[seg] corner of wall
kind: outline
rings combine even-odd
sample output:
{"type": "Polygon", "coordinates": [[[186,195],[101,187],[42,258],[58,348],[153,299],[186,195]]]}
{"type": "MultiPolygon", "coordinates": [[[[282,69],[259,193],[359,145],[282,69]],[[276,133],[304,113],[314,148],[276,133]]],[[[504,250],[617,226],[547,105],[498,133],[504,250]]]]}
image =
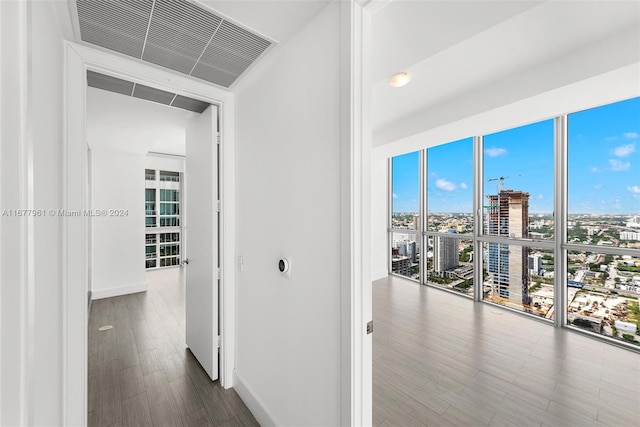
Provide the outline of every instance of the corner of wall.
{"type": "Polygon", "coordinates": [[[257,395],[251,387],[237,370],[234,370],[234,388],[247,407],[262,427],[271,426],[278,426],[280,425],[264,403],[257,395]]]}
{"type": "Polygon", "coordinates": [[[97,290],[93,290],[90,294],[92,300],[96,300],[118,296],[126,295],[134,293],[145,292],[147,291],[147,281],[140,283],[129,284],[127,285],[97,290]]]}

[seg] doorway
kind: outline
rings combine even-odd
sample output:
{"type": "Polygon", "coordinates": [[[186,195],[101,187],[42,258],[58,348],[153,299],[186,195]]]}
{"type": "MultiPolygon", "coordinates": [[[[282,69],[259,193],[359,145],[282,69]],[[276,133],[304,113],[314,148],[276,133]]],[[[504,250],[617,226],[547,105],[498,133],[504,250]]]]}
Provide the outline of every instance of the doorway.
{"type": "MultiPolygon", "coordinates": [[[[171,90],[185,96],[197,97],[220,107],[220,132],[224,140],[233,140],[233,116],[223,111],[233,111],[233,95],[229,92],[196,82],[143,64],[139,64],[108,53],[99,51],[83,46],[67,44],[65,109],[66,114],[65,181],[65,201],[67,206],[89,210],[86,147],[86,69],[134,80],[164,90],[171,90]]],[[[87,351],[87,329],[88,311],[86,301],[88,289],[88,221],[68,221],[63,238],[66,249],[63,262],[63,274],[68,287],[65,293],[66,316],[64,320],[65,348],[65,365],[77,367],[64,370],[68,393],[64,402],[69,421],[77,420],[80,425],[86,417],[87,351]]],[[[233,280],[233,258],[220,256],[220,263],[222,267],[220,287],[220,382],[223,387],[232,386],[233,336],[233,293],[229,285],[233,280]]],[[[226,221],[226,217],[233,218],[233,154],[232,143],[228,149],[221,143],[220,154],[220,198],[222,206],[229,206],[220,212],[220,240],[223,253],[234,253],[233,241],[224,237],[233,235],[233,224],[226,221]]]]}

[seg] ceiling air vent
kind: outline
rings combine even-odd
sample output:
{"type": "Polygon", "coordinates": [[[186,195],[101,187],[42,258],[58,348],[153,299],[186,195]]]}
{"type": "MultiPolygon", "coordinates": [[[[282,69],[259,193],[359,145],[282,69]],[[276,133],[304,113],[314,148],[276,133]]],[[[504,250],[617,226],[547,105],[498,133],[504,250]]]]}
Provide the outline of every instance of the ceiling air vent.
{"type": "Polygon", "coordinates": [[[87,73],[87,80],[88,86],[142,99],[165,105],[199,113],[202,113],[210,104],[206,102],[190,98],[147,86],[88,70],[87,73]]]}
{"type": "Polygon", "coordinates": [[[259,57],[271,45],[270,41],[208,11],[184,0],[76,0],[81,39],[86,42],[124,54],[226,87],[231,86],[259,57]]]}

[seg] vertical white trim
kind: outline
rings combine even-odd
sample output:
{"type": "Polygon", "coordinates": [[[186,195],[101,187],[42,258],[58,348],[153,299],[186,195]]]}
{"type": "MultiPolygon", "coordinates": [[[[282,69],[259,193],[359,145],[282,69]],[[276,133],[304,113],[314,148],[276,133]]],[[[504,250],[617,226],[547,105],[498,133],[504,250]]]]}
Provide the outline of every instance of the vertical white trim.
{"type": "MultiPolygon", "coordinates": [[[[25,360],[24,371],[24,388],[23,395],[27,425],[32,425],[34,421],[35,363],[35,224],[35,216],[29,215],[21,219],[21,240],[26,243],[20,250],[24,252],[21,261],[21,269],[25,275],[25,284],[27,288],[23,290],[22,313],[25,342],[23,344],[23,348],[25,360]]],[[[25,84],[20,86],[22,92],[20,98],[23,102],[21,106],[23,122],[21,123],[23,132],[20,157],[20,175],[21,207],[31,210],[35,209],[34,182],[33,117],[33,102],[31,90],[33,86],[32,77],[32,59],[33,43],[30,29],[32,25],[32,2],[27,2],[26,11],[26,29],[24,33],[26,40],[26,55],[22,58],[23,74],[26,78],[25,84]]]]}
{"type": "MultiPolygon", "coordinates": [[[[88,282],[88,225],[86,219],[70,218],[64,217],[62,224],[62,260],[63,320],[63,421],[65,425],[86,425],[87,399],[87,339],[88,309],[86,301],[88,282]]],[[[65,79],[63,113],[64,128],[62,180],[62,209],[76,210],[88,208],[88,176],[87,171],[88,149],[86,142],[86,113],[85,109],[86,87],[86,69],[81,56],[70,44],[65,44],[65,79]]]]}
{"type": "MultiPolygon", "coordinates": [[[[86,70],[89,69],[163,90],[172,91],[188,97],[198,98],[219,106],[222,111],[221,131],[225,142],[221,148],[221,196],[224,209],[221,217],[222,227],[220,238],[223,249],[221,256],[221,261],[225,274],[222,281],[221,296],[222,304],[220,316],[222,321],[221,384],[226,388],[233,386],[235,316],[234,271],[235,247],[235,141],[234,136],[235,120],[234,93],[190,79],[176,72],[165,70],[128,59],[123,56],[68,42],[65,45],[65,93],[64,116],[65,147],[63,171],[63,209],[83,209],[87,203],[87,153],[85,132],[86,70]]],[[[86,344],[88,314],[86,301],[88,240],[86,223],[75,221],[63,223],[63,305],[65,316],[63,320],[63,385],[64,425],[84,425],[86,421],[87,395],[86,344]]]]}
{"type": "Polygon", "coordinates": [[[483,260],[483,243],[478,239],[482,235],[483,225],[483,176],[484,172],[483,153],[483,136],[475,136],[473,140],[473,203],[474,249],[474,258],[473,262],[474,272],[474,293],[473,300],[477,302],[483,300],[483,268],[482,264],[483,260]]]}
{"type": "Polygon", "coordinates": [[[554,119],[554,166],[555,170],[554,177],[554,241],[555,245],[554,252],[555,273],[554,278],[554,298],[555,302],[554,319],[554,327],[566,327],[568,306],[567,277],[568,268],[567,261],[567,251],[564,246],[567,238],[567,223],[568,219],[567,210],[567,168],[567,134],[568,128],[567,123],[568,119],[566,115],[554,119]]]}
{"type": "Polygon", "coordinates": [[[220,121],[218,130],[222,143],[218,145],[219,149],[219,197],[221,205],[219,238],[221,247],[220,255],[220,264],[223,272],[220,284],[220,334],[221,338],[220,381],[224,388],[234,387],[235,352],[235,196],[235,105],[233,96],[228,96],[219,110],[220,121]]]}
{"type": "Polygon", "coordinates": [[[341,322],[341,425],[372,425],[372,336],[366,333],[366,324],[371,318],[371,251],[371,138],[370,110],[363,108],[370,105],[370,85],[365,72],[369,58],[369,50],[365,48],[371,40],[366,31],[370,31],[370,16],[357,2],[341,2],[341,151],[341,281],[342,285],[341,322]]]}
{"type": "MultiPolygon", "coordinates": [[[[7,306],[0,309],[2,330],[0,334],[2,351],[0,362],[0,377],[2,381],[0,392],[0,424],[26,425],[33,421],[33,402],[28,398],[33,394],[34,332],[33,292],[34,286],[33,249],[28,243],[33,241],[33,218],[13,216],[2,220],[7,231],[2,235],[5,242],[8,234],[12,244],[12,253],[0,259],[2,278],[0,295],[7,306]]],[[[29,118],[30,108],[30,56],[31,48],[29,27],[30,15],[30,5],[25,2],[3,2],[0,6],[2,21],[0,39],[1,43],[3,101],[6,107],[1,112],[2,127],[0,152],[3,166],[3,179],[0,194],[3,209],[27,209],[33,206],[33,152],[29,118]],[[8,174],[14,170],[17,176],[9,178],[8,174]],[[9,108],[8,99],[14,100],[9,108]]]]}

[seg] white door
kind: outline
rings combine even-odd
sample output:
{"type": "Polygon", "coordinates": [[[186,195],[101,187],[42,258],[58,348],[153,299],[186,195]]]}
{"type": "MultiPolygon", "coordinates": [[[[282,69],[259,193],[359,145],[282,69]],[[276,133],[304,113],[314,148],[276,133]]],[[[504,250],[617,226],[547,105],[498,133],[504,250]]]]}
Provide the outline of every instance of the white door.
{"type": "Polygon", "coordinates": [[[191,122],[186,130],[185,201],[186,224],[184,228],[186,252],[183,257],[189,261],[185,267],[186,297],[186,344],[213,381],[218,379],[218,216],[217,208],[218,188],[217,107],[212,105],[191,122]]]}

